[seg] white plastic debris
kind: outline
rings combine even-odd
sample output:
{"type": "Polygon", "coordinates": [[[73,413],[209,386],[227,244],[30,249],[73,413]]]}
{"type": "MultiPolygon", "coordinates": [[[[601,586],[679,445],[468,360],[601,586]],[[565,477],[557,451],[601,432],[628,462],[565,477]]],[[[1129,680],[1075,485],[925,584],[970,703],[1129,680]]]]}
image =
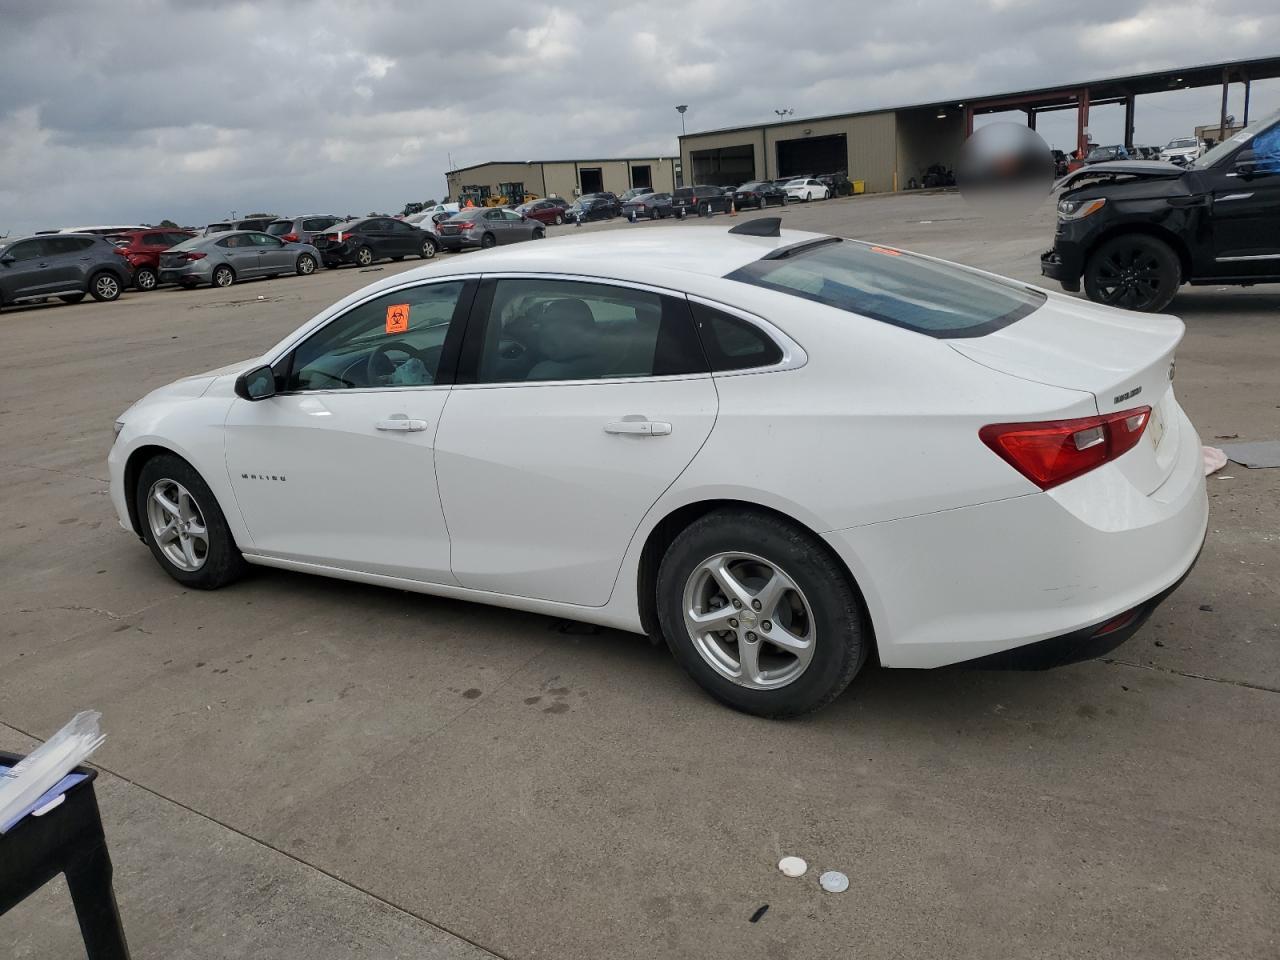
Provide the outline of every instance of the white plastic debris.
{"type": "Polygon", "coordinates": [[[1221,449],[1215,447],[1203,446],[1202,451],[1204,466],[1204,475],[1208,476],[1223,468],[1229,460],[1226,453],[1221,449]]]}
{"type": "Polygon", "coordinates": [[[0,777],[0,825],[4,825],[34,803],[100,746],[105,737],[101,734],[99,724],[102,715],[96,711],[85,711],[78,714],[65,726],[0,777]]]}
{"type": "Polygon", "coordinates": [[[841,872],[837,871],[827,871],[822,874],[819,881],[821,886],[825,891],[833,893],[840,893],[846,891],[849,885],[849,881],[847,876],[841,872]]]}
{"type": "Polygon", "coordinates": [[[778,862],[778,868],[785,876],[793,878],[801,877],[807,872],[808,866],[807,862],[802,858],[794,856],[785,856],[778,862]]]}

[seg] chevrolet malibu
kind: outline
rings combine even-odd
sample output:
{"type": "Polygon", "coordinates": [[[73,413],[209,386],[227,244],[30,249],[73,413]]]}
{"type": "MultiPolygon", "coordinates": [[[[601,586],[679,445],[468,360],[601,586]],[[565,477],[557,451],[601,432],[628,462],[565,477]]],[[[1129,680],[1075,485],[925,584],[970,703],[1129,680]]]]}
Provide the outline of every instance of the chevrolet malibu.
{"type": "Polygon", "coordinates": [[[775,718],[810,712],[837,697],[871,656],[887,667],[929,668],[964,661],[1044,665],[1098,655],[1128,638],[1188,571],[1201,549],[1208,515],[1199,439],[1172,391],[1173,356],[1184,330],[1178,319],[1118,311],[886,246],[786,230],[768,217],[725,230],[668,228],[522,244],[399,274],[370,285],[326,309],[256,358],[158,388],[122,414],[109,458],[112,498],[122,525],[142,539],[166,573],[190,588],[221,588],[257,564],[481,602],[661,636],[684,669],[715,698],[744,711],[775,718]]]}

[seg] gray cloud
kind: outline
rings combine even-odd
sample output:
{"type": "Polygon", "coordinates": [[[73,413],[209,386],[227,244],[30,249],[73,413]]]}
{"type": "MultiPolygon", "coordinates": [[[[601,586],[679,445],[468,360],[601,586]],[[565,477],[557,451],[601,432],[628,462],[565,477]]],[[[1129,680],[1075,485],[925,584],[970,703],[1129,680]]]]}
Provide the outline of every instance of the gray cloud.
{"type": "MultiPolygon", "coordinates": [[[[772,119],[774,108],[790,107],[803,116],[1018,89],[1129,72],[1275,52],[1280,13],[1269,0],[1076,0],[1072,3],[995,0],[977,4],[930,0],[870,6],[815,0],[779,7],[761,0],[654,0],[640,8],[619,3],[491,1],[467,4],[284,0],[250,4],[231,0],[123,0],[91,5],[0,0],[0,234],[76,222],[172,218],[195,224],[238,210],[365,212],[442,194],[448,162],[673,152],[680,123],[673,104],[689,102],[689,131],[772,119]]],[[[1138,141],[1161,143],[1217,116],[1216,90],[1172,92],[1138,101],[1138,141]]],[[[1065,114],[1042,121],[1041,133],[1058,146],[1070,145],[1074,119],[1065,114]]],[[[1119,139],[1120,110],[1103,107],[1092,124],[1101,141],[1119,139]]],[[[1255,84],[1254,114],[1280,106],[1280,84],[1255,84]]]]}

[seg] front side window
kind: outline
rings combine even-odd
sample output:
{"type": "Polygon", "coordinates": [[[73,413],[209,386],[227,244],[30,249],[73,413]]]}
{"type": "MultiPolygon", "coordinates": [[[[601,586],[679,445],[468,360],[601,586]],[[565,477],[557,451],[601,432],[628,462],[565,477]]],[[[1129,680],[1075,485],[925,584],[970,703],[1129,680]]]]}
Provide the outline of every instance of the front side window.
{"type": "Polygon", "coordinates": [[[32,260],[42,256],[42,241],[34,239],[12,244],[3,250],[3,254],[18,261],[32,260]]]}
{"type": "Polygon", "coordinates": [[[360,304],[333,320],[295,348],[282,374],[284,391],[297,391],[428,386],[436,383],[446,335],[458,311],[464,281],[459,280],[418,286],[388,293],[360,304]]]}
{"type": "Polygon", "coordinates": [[[769,256],[728,274],[727,278],[781,292],[935,337],[944,338],[982,336],[1027,316],[1047,301],[1044,293],[1010,281],[996,280],[955,265],[929,260],[891,248],[835,238],[779,249],[769,256]]]}
{"type": "Polygon", "coordinates": [[[633,288],[585,282],[549,279],[511,279],[494,281],[492,302],[480,345],[477,379],[481,383],[612,379],[689,374],[707,371],[686,301],[633,288]]]}

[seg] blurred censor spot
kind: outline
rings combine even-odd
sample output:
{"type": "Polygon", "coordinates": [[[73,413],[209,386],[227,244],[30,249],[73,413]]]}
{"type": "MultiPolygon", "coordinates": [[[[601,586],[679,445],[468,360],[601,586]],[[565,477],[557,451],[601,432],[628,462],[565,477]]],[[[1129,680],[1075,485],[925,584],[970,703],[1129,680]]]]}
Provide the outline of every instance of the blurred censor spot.
{"type": "Polygon", "coordinates": [[[1049,195],[1053,184],[1054,164],[1050,149],[1039,134],[1025,126],[1014,122],[996,122],[977,129],[962,147],[957,179],[961,194],[967,202],[984,215],[996,218],[1009,218],[1026,215],[1049,195]]]}

